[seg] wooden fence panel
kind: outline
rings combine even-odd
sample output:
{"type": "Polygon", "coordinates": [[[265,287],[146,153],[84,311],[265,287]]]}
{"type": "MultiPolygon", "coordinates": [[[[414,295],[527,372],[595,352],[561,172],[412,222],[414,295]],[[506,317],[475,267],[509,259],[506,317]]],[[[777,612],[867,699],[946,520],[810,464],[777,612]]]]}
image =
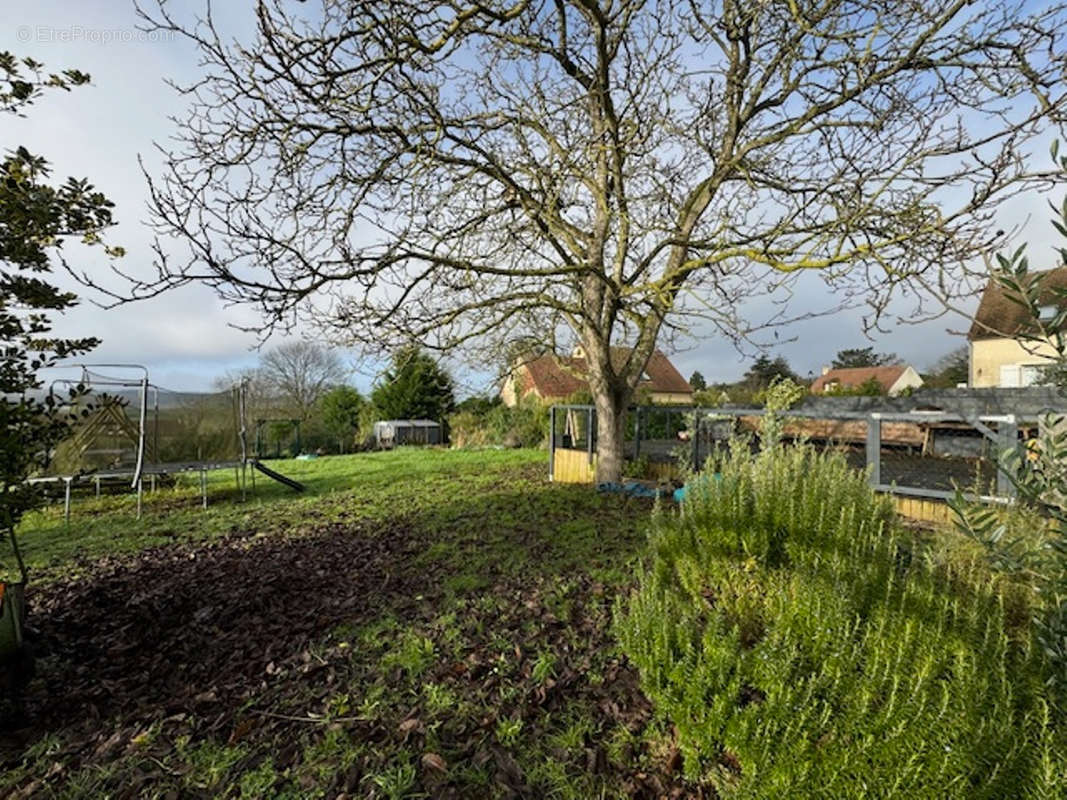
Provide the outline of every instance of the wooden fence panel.
{"type": "Polygon", "coordinates": [[[590,464],[587,451],[572,450],[557,448],[554,453],[553,476],[554,481],[560,483],[579,483],[590,484],[594,482],[595,476],[596,455],[590,464]]]}

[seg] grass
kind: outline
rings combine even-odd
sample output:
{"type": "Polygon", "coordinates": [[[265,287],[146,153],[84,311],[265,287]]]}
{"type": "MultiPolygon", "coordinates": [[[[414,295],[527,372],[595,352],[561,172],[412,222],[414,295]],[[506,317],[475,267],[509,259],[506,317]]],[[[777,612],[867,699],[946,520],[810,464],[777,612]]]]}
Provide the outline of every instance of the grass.
{"type": "MultiPolygon", "coordinates": [[[[145,497],[143,519],[136,520],[131,497],[77,498],[69,528],[55,505],[27,517],[19,533],[38,590],[47,596],[133,560],[138,551],[199,553],[212,541],[237,541],[254,559],[257,545],[312,536],[403,537],[397,560],[381,578],[408,588],[398,596],[380,593],[372,612],[330,627],[309,645],[277,643],[269,681],[249,684],[242,700],[203,701],[212,706],[145,707],[134,699],[96,709],[104,717],[91,725],[77,719],[34,735],[0,773],[0,795],[56,797],[112,796],[132,785],[139,796],[314,797],[526,796],[573,798],[629,796],[657,772],[660,787],[672,784],[659,759],[663,734],[636,687],[636,678],[622,665],[609,631],[614,600],[633,580],[633,566],[644,545],[649,503],[546,482],[545,453],[526,450],[457,451],[402,449],[391,452],[273,462],[271,467],[307,485],[302,496],[260,477],[255,495],[240,503],[231,472],[210,475],[208,510],[199,507],[198,475],[145,497]]],[[[45,705],[63,666],[51,656],[31,688],[45,705]]],[[[174,605],[190,610],[180,585],[174,586],[174,605]]],[[[347,580],[347,564],[337,564],[337,580],[347,580]]]]}
{"type": "MultiPolygon", "coordinates": [[[[569,800],[640,796],[714,797],[712,786],[744,797],[814,796],[837,780],[829,796],[891,796],[882,790],[853,793],[846,780],[910,779],[919,760],[938,760],[949,774],[970,749],[998,746],[1025,728],[1046,730],[1027,658],[1018,655],[1025,616],[988,587],[975,589],[961,554],[894,529],[887,546],[875,546],[868,523],[888,520],[888,511],[844,465],[821,484],[809,463],[736,470],[738,480],[712,483],[716,501],[695,505],[683,524],[660,515],[648,550],[650,503],[546,482],[545,453],[537,451],[405,450],[270,464],[309,487],[302,496],[260,477],[255,495],[241,503],[230,472],[211,475],[211,506],[201,510],[196,477],[146,497],[144,518],[135,520],[131,497],[78,498],[69,528],[55,506],[26,518],[21,537],[43,607],[78,608],[64,597],[89,597],[88,616],[128,605],[154,625],[179,627],[201,612],[221,650],[221,676],[184,694],[150,694],[154,684],[181,683],[182,669],[164,660],[160,672],[136,658],[144,632],[134,628],[126,640],[96,642],[92,616],[74,630],[85,637],[43,660],[29,695],[39,709],[57,709],[87,694],[63,683],[71,676],[97,689],[89,662],[121,667],[130,660],[128,695],[88,704],[30,732],[13,750],[0,738],[0,796],[62,798],[106,796],[272,798],[546,797],[569,800]],[[264,569],[262,553],[312,555],[339,540],[374,546],[351,551],[386,558],[369,576],[344,560],[327,564],[323,593],[339,584],[354,598],[371,599],[302,638],[236,642],[220,635],[238,608],[199,607],[196,587],[175,579],[159,591],[100,597],[121,578],[157,557],[166,567],[210,563],[215,549],[236,548],[242,557],[221,562],[256,573],[246,590],[273,595],[300,577],[298,559],[292,575],[264,569]],[[658,707],[656,714],[617,645],[612,623],[634,588],[636,561],[651,555],[642,586],[654,589],[631,607],[635,622],[623,636],[658,707]],[[943,714],[907,727],[911,706],[928,704],[940,692],[951,701],[943,714]],[[956,691],[955,675],[980,679],[984,663],[997,707],[982,706],[990,691],[956,691]],[[757,765],[770,780],[746,795],[736,779],[736,765],[757,765]],[[897,771],[882,744],[905,737],[915,758],[897,771]],[[862,738],[868,750],[845,771],[825,767],[862,738]],[[819,714],[838,715],[852,731],[824,737],[819,714]],[[922,565],[939,572],[905,592],[898,587],[922,565]],[[957,749],[943,757],[926,746],[947,731],[957,749]],[[985,624],[998,662],[973,642],[985,624]],[[999,625],[1013,620],[1016,637],[1000,648],[999,625]],[[903,685],[892,679],[901,663],[916,666],[903,685]],[[801,732],[794,736],[763,736],[760,725],[801,732]],[[261,664],[243,651],[272,650],[261,664]],[[874,614],[890,595],[898,605],[874,614]],[[834,682],[854,688],[838,698],[834,682]],[[863,727],[884,717],[882,730],[863,727]]],[[[1019,739],[1020,764],[986,783],[1043,773],[1050,787],[1062,780],[1062,737],[1046,736],[1035,745],[1019,739]]],[[[313,616],[332,609],[296,592],[294,611],[313,616]]],[[[244,614],[238,621],[257,625],[255,595],[244,614]]]]}
{"type": "Polygon", "coordinates": [[[545,465],[545,454],[535,450],[448,451],[401,448],[391,451],[304,460],[272,460],[269,467],[306,485],[306,491],[300,495],[261,474],[254,474],[255,488],[242,503],[233,470],[208,472],[208,509],[202,508],[198,473],[181,474],[175,486],[145,492],[142,519],[136,519],[136,496],[132,493],[105,495],[99,498],[83,494],[74,497],[70,524],[65,523],[61,501],[27,515],[18,529],[24,560],[38,581],[63,575],[80,560],[139,551],[156,545],[209,540],[237,531],[253,531],[264,536],[280,532],[307,532],[345,521],[379,522],[395,516],[424,512],[437,518],[436,527],[458,522],[463,512],[447,509],[468,498],[500,489],[501,473],[511,468],[545,465]]]}

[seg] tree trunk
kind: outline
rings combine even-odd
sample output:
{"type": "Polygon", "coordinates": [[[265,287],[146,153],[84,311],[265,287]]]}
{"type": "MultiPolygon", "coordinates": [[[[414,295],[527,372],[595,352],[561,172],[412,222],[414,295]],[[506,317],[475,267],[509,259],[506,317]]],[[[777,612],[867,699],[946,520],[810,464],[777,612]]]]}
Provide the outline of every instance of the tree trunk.
{"type": "Polygon", "coordinates": [[[625,458],[625,434],[626,414],[631,392],[624,391],[593,391],[596,410],[597,428],[596,452],[597,456],[595,479],[597,483],[606,482],[616,482],[620,480],[625,458]]]}

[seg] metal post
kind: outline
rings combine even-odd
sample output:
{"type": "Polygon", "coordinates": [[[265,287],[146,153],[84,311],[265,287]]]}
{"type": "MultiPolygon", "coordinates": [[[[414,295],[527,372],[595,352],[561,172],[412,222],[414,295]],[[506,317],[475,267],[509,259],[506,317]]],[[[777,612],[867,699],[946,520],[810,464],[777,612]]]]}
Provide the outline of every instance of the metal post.
{"type": "Polygon", "coordinates": [[[149,384],[148,384],[147,369],[141,383],[141,404],[139,416],[139,428],[137,454],[133,482],[133,486],[139,486],[145,457],[146,432],[145,430],[149,384]]]}
{"type": "Polygon", "coordinates": [[[586,433],[587,445],[587,454],[588,462],[591,466],[593,462],[593,436],[594,414],[594,409],[587,409],[587,429],[586,433]]]}
{"type": "Polygon", "coordinates": [[[638,459],[640,455],[641,417],[641,406],[639,405],[635,407],[635,421],[634,444],[634,460],[638,459]]]}
{"type": "Polygon", "coordinates": [[[701,464],[699,459],[700,453],[699,442],[702,419],[694,412],[694,424],[692,448],[692,467],[694,472],[700,471],[701,464]]]}
{"type": "Polygon", "coordinates": [[[205,510],[208,505],[207,497],[206,474],[206,470],[200,470],[201,482],[202,502],[202,506],[205,510]]]}
{"type": "Polygon", "coordinates": [[[143,502],[143,481],[140,477],[137,482],[137,507],[136,512],[138,520],[142,518],[143,502]]]}
{"type": "Polygon", "coordinates": [[[150,476],[150,490],[153,494],[156,490],[156,473],[151,473],[150,476]]]}
{"type": "Polygon", "coordinates": [[[1010,414],[1005,420],[999,423],[997,427],[999,452],[997,456],[997,475],[996,488],[997,494],[1003,497],[1015,497],[1017,492],[1011,472],[1015,460],[1013,457],[1018,447],[1018,428],[1016,418],[1010,414]]]}
{"type": "Polygon", "coordinates": [[[881,459],[880,455],[881,441],[881,414],[873,413],[868,417],[867,426],[866,453],[866,462],[869,472],[869,481],[872,486],[877,487],[881,485],[881,459]]]}
{"type": "Polygon", "coordinates": [[[65,487],[64,514],[65,524],[69,526],[71,511],[71,488],[72,478],[64,477],[65,487]]]}
{"type": "Polygon", "coordinates": [[[548,471],[549,482],[554,481],[554,461],[556,441],[556,407],[552,406],[550,410],[550,430],[549,453],[549,473],[548,471]]]}
{"type": "Polygon", "coordinates": [[[98,474],[95,478],[95,494],[97,499],[99,499],[101,495],[101,482],[98,474]]]}

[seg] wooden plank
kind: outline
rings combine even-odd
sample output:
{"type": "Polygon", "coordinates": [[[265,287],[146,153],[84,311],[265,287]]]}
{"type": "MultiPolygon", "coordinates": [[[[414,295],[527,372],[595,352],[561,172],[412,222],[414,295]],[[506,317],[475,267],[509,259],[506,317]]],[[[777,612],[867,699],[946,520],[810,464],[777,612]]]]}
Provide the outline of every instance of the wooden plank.
{"type": "Polygon", "coordinates": [[[557,448],[554,454],[553,475],[554,482],[561,483],[569,483],[590,484],[594,483],[596,457],[594,456],[592,465],[589,461],[588,454],[584,451],[557,448]]]}
{"type": "MultiPolygon", "coordinates": [[[[784,435],[795,438],[804,437],[813,440],[860,444],[865,442],[867,425],[866,420],[840,419],[794,419],[788,421],[784,427],[784,435]]],[[[897,445],[922,446],[925,436],[922,426],[918,423],[882,420],[881,444],[897,445]]],[[[742,428],[754,431],[758,429],[760,418],[755,416],[744,416],[739,418],[742,428]]]]}
{"type": "Polygon", "coordinates": [[[948,525],[952,523],[953,513],[947,504],[941,501],[922,498],[894,497],[896,512],[900,515],[914,520],[942,525],[948,525]]]}

